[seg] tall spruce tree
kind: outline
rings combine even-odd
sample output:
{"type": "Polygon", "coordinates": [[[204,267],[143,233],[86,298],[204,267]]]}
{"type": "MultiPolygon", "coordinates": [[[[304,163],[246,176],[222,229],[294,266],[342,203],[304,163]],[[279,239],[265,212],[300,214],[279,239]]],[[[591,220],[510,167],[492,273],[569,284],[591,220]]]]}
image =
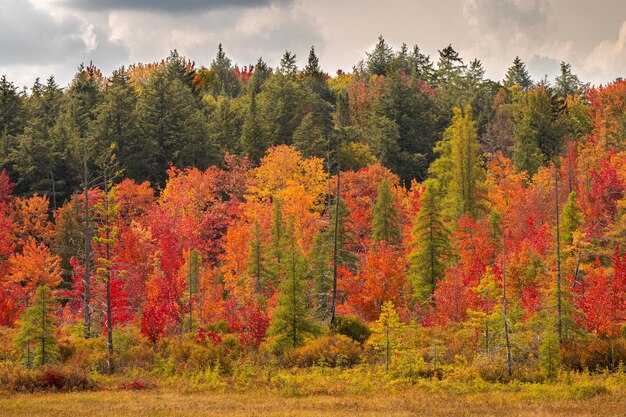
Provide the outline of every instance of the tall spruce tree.
{"type": "Polygon", "coordinates": [[[509,88],[515,85],[519,85],[523,90],[527,90],[531,88],[533,84],[532,80],[526,68],[525,63],[521,60],[519,56],[516,56],[513,62],[511,67],[507,70],[504,81],[504,85],[509,88]]]}
{"type": "Polygon", "coordinates": [[[372,239],[376,242],[384,242],[391,245],[399,245],[402,241],[402,234],[401,223],[399,213],[396,207],[393,194],[389,183],[387,179],[383,179],[379,185],[377,195],[372,212],[372,239]]]}
{"type": "Polygon", "coordinates": [[[56,321],[54,313],[55,309],[55,302],[50,290],[47,286],[39,286],[30,306],[24,312],[20,318],[20,327],[15,340],[15,344],[19,347],[21,356],[24,363],[27,367],[40,366],[48,364],[55,360],[58,352],[55,334],[56,328],[56,321]]]}
{"type": "Polygon", "coordinates": [[[449,232],[441,216],[441,210],[437,193],[433,192],[431,183],[427,183],[426,189],[420,200],[420,209],[415,219],[413,230],[413,244],[409,258],[409,279],[413,286],[415,295],[420,301],[425,302],[431,298],[437,284],[444,276],[447,260],[451,251],[449,232]]]}
{"type": "Polygon", "coordinates": [[[290,218],[284,239],[285,243],[284,255],[281,259],[284,271],[284,276],[279,286],[279,292],[278,305],[273,315],[269,329],[269,334],[275,337],[275,348],[279,351],[300,346],[304,343],[306,336],[316,334],[319,330],[318,326],[311,320],[311,310],[306,296],[304,283],[305,271],[304,259],[296,242],[295,234],[293,229],[294,219],[290,218]]]}

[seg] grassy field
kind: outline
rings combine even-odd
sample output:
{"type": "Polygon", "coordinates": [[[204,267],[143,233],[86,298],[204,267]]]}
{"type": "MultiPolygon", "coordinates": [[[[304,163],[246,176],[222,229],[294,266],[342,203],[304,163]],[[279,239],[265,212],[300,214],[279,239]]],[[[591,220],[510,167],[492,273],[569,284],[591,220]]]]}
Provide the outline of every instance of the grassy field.
{"type": "Polygon", "coordinates": [[[96,417],[129,416],[250,416],[383,416],[387,417],[404,416],[519,416],[529,417],[552,416],[591,416],[626,417],[626,393],[607,393],[584,399],[556,399],[551,396],[543,397],[524,392],[494,392],[463,394],[451,394],[427,392],[418,388],[401,390],[395,393],[346,395],[314,395],[298,397],[285,396],[274,391],[262,390],[245,393],[223,392],[200,392],[184,393],[172,388],[139,391],[105,391],[57,394],[25,394],[0,396],[0,416],[92,416],[96,417]]]}

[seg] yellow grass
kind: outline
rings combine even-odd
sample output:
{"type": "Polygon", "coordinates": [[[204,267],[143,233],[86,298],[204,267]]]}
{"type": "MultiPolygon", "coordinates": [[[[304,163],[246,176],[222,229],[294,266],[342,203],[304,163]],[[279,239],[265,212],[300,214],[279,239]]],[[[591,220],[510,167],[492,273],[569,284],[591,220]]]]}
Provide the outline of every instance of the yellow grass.
{"type": "Polygon", "coordinates": [[[626,393],[613,392],[586,399],[562,399],[521,392],[493,392],[462,394],[431,392],[418,387],[404,389],[392,393],[324,395],[313,395],[298,397],[289,397],[280,392],[264,389],[244,393],[200,391],[183,393],[173,387],[141,391],[105,391],[59,394],[25,394],[0,396],[0,416],[90,416],[99,417],[128,416],[132,417],[159,416],[353,416],[455,416],[506,417],[575,416],[580,417],[589,416],[626,417],[626,393]]]}

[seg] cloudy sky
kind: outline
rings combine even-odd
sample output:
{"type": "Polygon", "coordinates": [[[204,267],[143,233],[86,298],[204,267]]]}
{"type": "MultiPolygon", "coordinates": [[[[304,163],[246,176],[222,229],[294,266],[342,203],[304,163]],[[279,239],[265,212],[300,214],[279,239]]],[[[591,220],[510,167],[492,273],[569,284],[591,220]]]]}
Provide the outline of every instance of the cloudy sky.
{"type": "Polygon", "coordinates": [[[220,41],[231,60],[242,65],[255,62],[260,55],[273,67],[286,49],[295,52],[301,65],[305,60],[310,46],[314,45],[324,69],[333,75],[338,68],[348,71],[372,48],[380,34],[396,49],[404,42],[411,46],[416,44],[436,61],[437,51],[451,43],[466,61],[475,58],[482,60],[489,78],[500,80],[516,54],[524,60],[536,80],[547,74],[552,77],[558,70],[560,60],[569,62],[581,79],[597,84],[626,76],[626,4],[621,0],[345,0],[0,0],[0,72],[18,85],[31,85],[35,77],[45,78],[52,74],[61,85],[68,85],[79,63],[92,61],[107,74],[120,66],[135,62],[153,62],[165,57],[173,49],[195,61],[197,65],[209,65],[220,41]]]}

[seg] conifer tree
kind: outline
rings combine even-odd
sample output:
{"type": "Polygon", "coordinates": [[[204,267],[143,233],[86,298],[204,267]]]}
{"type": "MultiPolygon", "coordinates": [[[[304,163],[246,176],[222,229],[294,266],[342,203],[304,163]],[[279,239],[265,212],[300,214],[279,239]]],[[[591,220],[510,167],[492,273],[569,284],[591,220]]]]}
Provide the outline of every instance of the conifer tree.
{"type": "Polygon", "coordinates": [[[388,66],[393,56],[393,50],[386,42],[381,34],[378,38],[378,42],[371,53],[367,52],[367,70],[372,75],[386,75],[388,66]]]}
{"type": "Polygon", "coordinates": [[[434,292],[437,282],[443,278],[446,266],[446,261],[450,251],[449,232],[441,217],[441,211],[437,195],[432,189],[433,185],[429,185],[421,198],[420,209],[415,219],[413,231],[413,245],[409,260],[409,279],[413,286],[416,297],[423,302],[428,301],[434,292]]]}
{"type": "Polygon", "coordinates": [[[379,185],[377,195],[372,212],[372,239],[376,242],[385,242],[391,245],[399,245],[402,240],[402,233],[399,213],[395,205],[394,197],[389,182],[384,178],[379,185]]]}
{"type": "Polygon", "coordinates": [[[253,162],[258,163],[263,156],[267,147],[260,120],[257,107],[256,93],[253,92],[250,96],[250,104],[243,123],[241,141],[244,152],[253,162]]]}
{"type": "Polygon", "coordinates": [[[318,333],[318,327],[310,318],[311,312],[305,292],[304,280],[305,274],[305,265],[300,249],[297,245],[293,229],[294,219],[291,218],[284,237],[285,244],[284,255],[281,261],[284,265],[284,276],[279,286],[279,294],[278,305],[273,315],[269,330],[269,334],[276,337],[276,348],[280,351],[290,348],[295,348],[302,345],[307,335],[312,335],[318,333]]]}
{"type": "Polygon", "coordinates": [[[255,220],[252,229],[252,238],[250,242],[250,248],[247,274],[252,280],[254,285],[254,289],[257,294],[267,294],[267,288],[270,277],[270,267],[268,266],[267,257],[263,243],[263,236],[261,226],[257,219],[255,220]]]}
{"type": "Polygon", "coordinates": [[[273,283],[274,284],[278,283],[284,274],[284,267],[286,244],[286,239],[285,224],[282,212],[282,202],[278,199],[273,200],[272,213],[272,220],[270,234],[270,244],[269,253],[272,264],[271,265],[271,272],[273,283]]]}
{"type": "Polygon", "coordinates": [[[285,51],[279,65],[279,70],[282,74],[287,76],[291,78],[295,76],[297,72],[296,55],[291,53],[290,51],[285,51]]]}
{"type": "Polygon", "coordinates": [[[504,85],[509,88],[515,85],[519,85],[523,90],[527,90],[532,87],[533,83],[524,63],[517,55],[513,62],[511,67],[507,71],[504,81],[504,85]]]}
{"type": "Polygon", "coordinates": [[[16,345],[20,348],[23,362],[28,367],[45,365],[50,363],[57,357],[57,344],[55,335],[56,325],[56,320],[54,314],[54,299],[51,295],[50,289],[46,286],[39,286],[31,306],[25,310],[20,319],[20,328],[15,340],[16,345]]]}

